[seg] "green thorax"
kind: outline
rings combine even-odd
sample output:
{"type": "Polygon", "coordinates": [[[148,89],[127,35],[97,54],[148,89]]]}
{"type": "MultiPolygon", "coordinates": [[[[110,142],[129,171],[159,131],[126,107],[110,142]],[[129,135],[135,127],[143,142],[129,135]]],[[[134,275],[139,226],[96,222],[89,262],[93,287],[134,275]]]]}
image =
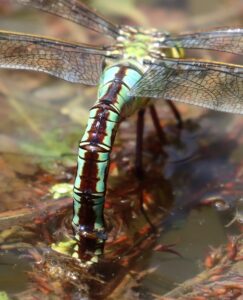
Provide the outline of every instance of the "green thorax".
{"type": "Polygon", "coordinates": [[[162,47],[162,43],[169,33],[163,32],[159,32],[155,30],[148,30],[138,29],[133,27],[125,26],[120,31],[120,35],[117,39],[117,44],[111,49],[112,54],[117,55],[123,59],[134,60],[141,62],[145,59],[152,59],[175,58],[181,58],[185,55],[183,49],[176,46],[168,48],[162,47]]]}
{"type": "Polygon", "coordinates": [[[149,56],[149,54],[151,47],[153,41],[151,36],[140,33],[137,34],[132,36],[132,37],[133,38],[124,40],[123,44],[124,50],[124,56],[129,58],[129,57],[133,58],[138,59],[144,58],[149,56]]]}

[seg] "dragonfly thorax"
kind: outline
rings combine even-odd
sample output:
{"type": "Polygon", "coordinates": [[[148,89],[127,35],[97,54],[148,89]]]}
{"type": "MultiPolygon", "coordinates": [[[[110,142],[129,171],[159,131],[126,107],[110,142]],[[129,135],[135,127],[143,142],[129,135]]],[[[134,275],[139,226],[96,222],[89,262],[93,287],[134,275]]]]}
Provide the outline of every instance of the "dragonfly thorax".
{"type": "Polygon", "coordinates": [[[118,54],[124,59],[132,59],[139,60],[140,62],[144,60],[161,59],[168,57],[176,58],[181,57],[179,49],[175,48],[167,48],[161,47],[161,45],[165,39],[170,35],[166,32],[157,31],[156,29],[144,30],[144,29],[127,26],[125,26],[120,29],[120,34],[117,39],[117,43],[115,46],[114,53],[118,54]]]}

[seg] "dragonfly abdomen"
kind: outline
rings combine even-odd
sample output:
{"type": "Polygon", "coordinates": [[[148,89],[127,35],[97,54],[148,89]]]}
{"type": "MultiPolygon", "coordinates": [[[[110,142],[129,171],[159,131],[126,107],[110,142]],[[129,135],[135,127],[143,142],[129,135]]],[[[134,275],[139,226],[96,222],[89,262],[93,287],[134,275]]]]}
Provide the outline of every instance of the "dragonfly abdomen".
{"type": "Polygon", "coordinates": [[[128,112],[130,108],[137,105],[130,104],[136,102],[129,94],[130,90],[138,81],[141,77],[142,73],[134,68],[123,65],[114,65],[105,70],[101,79],[98,94],[97,101],[91,109],[87,127],[80,143],[77,175],[74,186],[74,211],[73,224],[76,234],[76,238],[80,240],[80,236],[99,238],[105,238],[104,232],[105,228],[103,217],[103,211],[106,189],[106,180],[108,173],[110,158],[110,154],[118,127],[121,120],[128,112]]]}

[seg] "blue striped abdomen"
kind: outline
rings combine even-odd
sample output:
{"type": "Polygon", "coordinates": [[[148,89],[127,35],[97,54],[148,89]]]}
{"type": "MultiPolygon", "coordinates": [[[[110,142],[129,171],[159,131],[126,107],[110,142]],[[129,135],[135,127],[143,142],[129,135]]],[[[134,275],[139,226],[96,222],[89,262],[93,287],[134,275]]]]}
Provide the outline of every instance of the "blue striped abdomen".
{"type": "Polygon", "coordinates": [[[130,97],[129,92],[132,87],[136,84],[143,74],[133,67],[126,66],[121,64],[109,67],[104,72],[101,78],[98,93],[97,101],[91,109],[87,127],[79,147],[79,154],[77,174],[74,186],[74,213],[73,224],[76,234],[75,236],[79,241],[80,237],[101,238],[105,238],[104,235],[105,228],[103,216],[103,211],[106,189],[106,181],[108,173],[110,158],[110,154],[117,130],[121,119],[129,115],[136,109],[140,107],[143,103],[130,97]]]}

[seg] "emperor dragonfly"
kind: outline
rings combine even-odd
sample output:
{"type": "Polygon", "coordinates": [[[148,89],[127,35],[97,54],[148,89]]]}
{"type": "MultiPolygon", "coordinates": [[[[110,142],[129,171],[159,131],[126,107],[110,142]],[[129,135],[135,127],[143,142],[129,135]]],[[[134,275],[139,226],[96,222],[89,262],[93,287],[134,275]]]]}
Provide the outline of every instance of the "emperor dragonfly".
{"type": "MultiPolygon", "coordinates": [[[[89,9],[83,4],[75,0],[17,0],[18,3],[43,10],[55,14],[113,38],[115,42],[111,46],[97,47],[51,39],[44,37],[0,31],[0,68],[7,68],[33,70],[47,73],[70,82],[91,85],[99,85],[97,100],[90,110],[90,115],[85,133],[80,143],[77,173],[74,188],[74,214],[72,222],[76,240],[87,239],[105,240],[106,236],[103,212],[111,150],[119,124],[125,118],[139,110],[139,122],[143,125],[143,113],[145,107],[150,106],[155,125],[159,125],[152,104],[154,98],[162,98],[166,100],[173,100],[231,113],[243,113],[243,70],[242,66],[226,64],[201,60],[184,59],[183,49],[203,49],[228,52],[241,55],[243,51],[243,28],[224,28],[201,32],[181,34],[173,36],[166,32],[157,30],[145,30],[128,26],[119,26],[113,24],[89,9]]],[[[141,125],[137,144],[141,143],[142,129],[141,125]]],[[[141,159],[137,158],[137,170],[141,165],[141,159]]],[[[74,256],[79,256],[78,247],[74,256]]]]}

